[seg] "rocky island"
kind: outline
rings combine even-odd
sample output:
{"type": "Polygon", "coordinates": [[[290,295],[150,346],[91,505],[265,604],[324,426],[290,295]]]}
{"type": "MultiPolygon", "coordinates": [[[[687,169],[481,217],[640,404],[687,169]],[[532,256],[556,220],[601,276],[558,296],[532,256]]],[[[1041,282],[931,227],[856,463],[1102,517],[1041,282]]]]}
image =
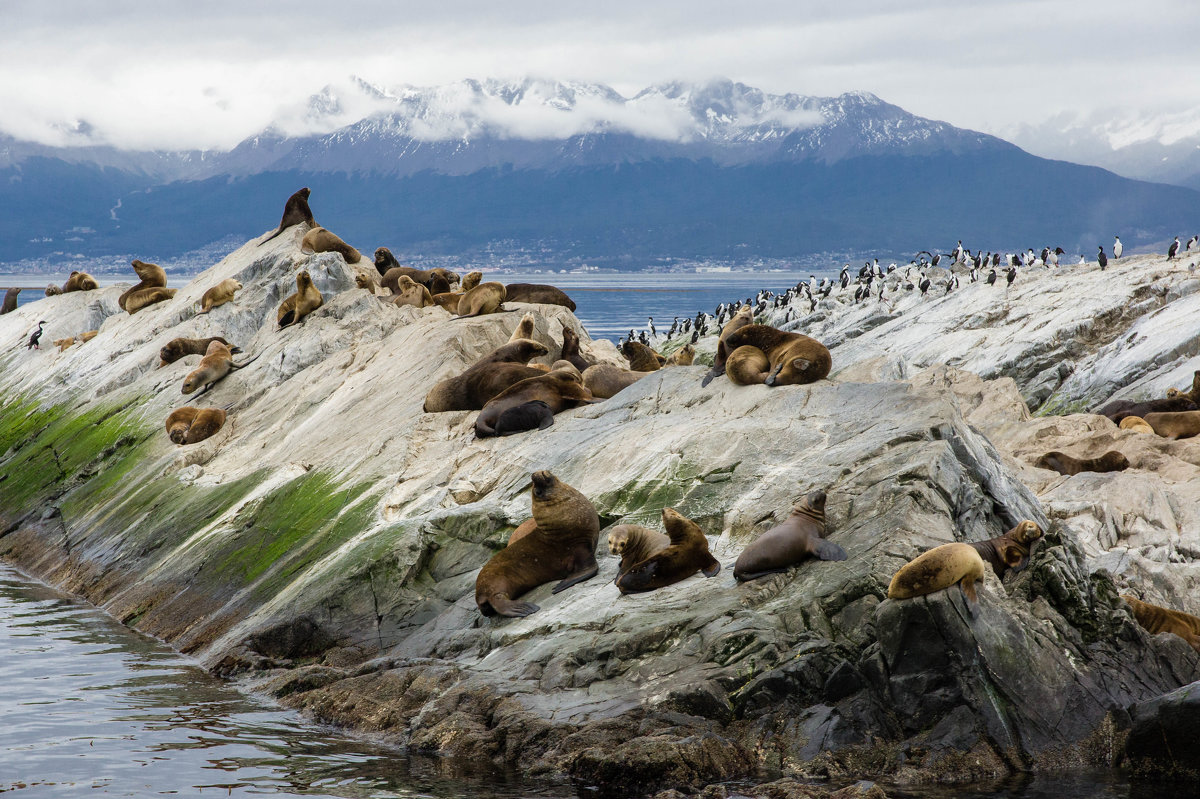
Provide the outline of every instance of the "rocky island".
{"type": "MultiPolygon", "coordinates": [[[[1189,388],[1200,363],[1200,284],[1185,260],[1146,256],[1055,269],[1023,268],[1013,285],[966,282],[947,294],[947,270],[930,269],[931,292],[908,290],[898,269],[885,298],[853,302],[852,290],[767,311],[762,321],[814,337],[832,351],[831,377],[805,386],[738,386],[723,377],[701,387],[717,338],[700,338],[698,364],[656,370],[609,399],[557,414],[551,427],[504,438],[476,438],[473,411],[423,412],[427,390],[504,343],[527,311],[552,364],[570,327],[592,359],[625,365],[611,343],[593,340],[566,307],[508,302],[506,312],[456,320],[440,307],[394,307],[361,288],[341,254],[303,254],[296,228],[262,246],[254,239],[165,299],[129,315],[117,305],[123,286],[53,296],[0,317],[0,555],[40,578],[86,598],[123,621],[322,720],[380,734],[413,750],[488,758],[534,774],[564,775],[617,792],[694,792],[721,780],[968,782],[1008,773],[1118,764],[1136,773],[1196,774],[1195,721],[1200,655],[1180,637],[1143,630],[1120,595],[1200,614],[1200,443],[1126,430],[1092,411],[1114,398],[1146,399],[1189,388]],[[600,516],[599,575],[555,594],[548,583],[524,596],[541,608],[525,618],[482,617],[475,603],[475,575],[530,513],[531,474],[546,470],[590,499],[600,516]],[[657,529],[667,506],[698,523],[723,570],[643,594],[620,595],[604,531],[629,522],[657,529]],[[911,599],[887,600],[888,582],[901,566],[935,545],[995,538],[1025,519],[1044,530],[1025,568],[1000,580],[988,569],[975,605],[954,588],[911,599]],[[180,447],[163,430],[195,357],[159,367],[159,350],[170,338],[224,336],[252,360],[213,386],[202,402],[228,414],[219,433],[180,447]],[[808,561],[783,573],[739,584],[731,567],[741,551],[816,490],[825,491],[825,536],[846,552],[845,561],[808,561]],[[1068,476],[1034,465],[1051,450],[1089,459],[1115,449],[1129,461],[1127,470],[1068,476]],[[299,324],[279,330],[275,313],[305,270],[325,301],[299,324]],[[26,348],[29,332],[45,320],[45,342],[96,329],[92,339],[61,350],[26,348]],[[204,291],[231,278],[242,285],[233,300],[197,315],[204,291]]],[[[880,791],[850,784],[839,796],[880,791]]]]}

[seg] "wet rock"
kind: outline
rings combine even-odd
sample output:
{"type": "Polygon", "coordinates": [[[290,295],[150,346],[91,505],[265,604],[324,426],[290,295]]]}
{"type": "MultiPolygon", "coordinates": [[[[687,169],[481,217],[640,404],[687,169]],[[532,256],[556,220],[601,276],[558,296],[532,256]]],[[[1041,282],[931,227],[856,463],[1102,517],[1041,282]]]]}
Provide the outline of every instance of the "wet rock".
{"type": "Polygon", "coordinates": [[[1131,707],[1131,728],[1124,747],[1130,769],[1138,774],[1192,780],[1200,776],[1200,682],[1194,682],[1162,696],[1131,707]]]}

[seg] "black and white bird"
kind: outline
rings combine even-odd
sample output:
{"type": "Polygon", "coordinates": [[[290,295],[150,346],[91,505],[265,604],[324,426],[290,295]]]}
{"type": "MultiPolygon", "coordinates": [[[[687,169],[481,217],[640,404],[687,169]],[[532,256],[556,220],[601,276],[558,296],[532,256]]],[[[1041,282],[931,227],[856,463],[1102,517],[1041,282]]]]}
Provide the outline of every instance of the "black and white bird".
{"type": "Polygon", "coordinates": [[[1175,259],[1180,247],[1180,243],[1178,237],[1176,236],[1173,242],[1169,247],[1168,251],[1167,260],[1175,259]]]}
{"type": "Polygon", "coordinates": [[[27,349],[40,349],[39,341],[43,331],[42,328],[46,323],[44,320],[39,322],[38,328],[30,335],[27,345],[27,349]]]}
{"type": "Polygon", "coordinates": [[[947,283],[945,294],[949,294],[955,288],[959,286],[959,279],[957,275],[953,275],[947,283]]]}
{"type": "Polygon", "coordinates": [[[1120,259],[1123,250],[1123,246],[1118,236],[1114,236],[1115,240],[1113,247],[1113,254],[1115,259],[1120,259]]]}
{"type": "Polygon", "coordinates": [[[648,326],[649,332],[651,337],[657,337],[656,329],[654,324],[653,317],[649,315],[648,320],[648,326]]]}
{"type": "Polygon", "coordinates": [[[1200,240],[1200,236],[1195,235],[1189,239],[1186,245],[1185,252],[1191,252],[1193,248],[1200,240]]]}
{"type": "Polygon", "coordinates": [[[931,284],[930,280],[923,272],[920,281],[918,285],[922,295],[924,296],[927,292],[931,284]]]}
{"type": "Polygon", "coordinates": [[[1108,258],[1104,251],[1102,246],[1099,246],[1098,259],[1099,266],[1101,271],[1104,271],[1108,263],[1108,258]]]}

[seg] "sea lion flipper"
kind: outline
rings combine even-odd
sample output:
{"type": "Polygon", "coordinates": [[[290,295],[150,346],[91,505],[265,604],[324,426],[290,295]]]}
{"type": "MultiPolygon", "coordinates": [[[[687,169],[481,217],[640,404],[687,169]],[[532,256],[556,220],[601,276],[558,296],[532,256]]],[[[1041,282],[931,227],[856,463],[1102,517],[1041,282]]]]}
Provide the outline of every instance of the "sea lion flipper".
{"type": "Polygon", "coordinates": [[[714,559],[711,564],[701,570],[704,575],[709,578],[714,577],[721,571],[721,566],[719,562],[714,559]]]}
{"type": "Polygon", "coordinates": [[[825,561],[841,561],[846,560],[848,556],[844,549],[835,543],[825,539],[819,539],[814,544],[814,549],[813,553],[816,558],[825,561]]]}
{"type": "Polygon", "coordinates": [[[513,602],[506,594],[498,593],[489,598],[488,602],[497,615],[508,617],[525,617],[541,609],[538,605],[528,602],[513,602]]]}
{"type": "Polygon", "coordinates": [[[553,415],[549,415],[541,421],[538,427],[539,430],[543,430],[553,425],[554,423],[553,415]]]}
{"type": "Polygon", "coordinates": [[[723,375],[725,372],[724,366],[720,367],[714,366],[710,370],[703,378],[701,384],[702,388],[706,386],[716,377],[723,375]]]}
{"type": "Polygon", "coordinates": [[[573,574],[569,575],[560,582],[552,589],[552,593],[556,594],[576,584],[590,579],[598,574],[598,565],[593,561],[590,566],[573,574]]]}
{"type": "Polygon", "coordinates": [[[960,580],[960,585],[963,592],[969,602],[969,608],[972,608],[978,604],[978,598],[974,579],[969,575],[960,580]]]}

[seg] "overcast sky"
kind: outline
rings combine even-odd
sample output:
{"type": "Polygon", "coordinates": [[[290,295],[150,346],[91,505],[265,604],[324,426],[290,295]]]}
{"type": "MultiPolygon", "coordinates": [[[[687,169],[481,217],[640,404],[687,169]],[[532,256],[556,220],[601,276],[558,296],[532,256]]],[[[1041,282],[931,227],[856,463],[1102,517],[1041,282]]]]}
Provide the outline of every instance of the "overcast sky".
{"type": "Polygon", "coordinates": [[[362,0],[296,1],[266,4],[253,1],[3,0],[0,4],[0,132],[53,145],[81,141],[68,135],[84,122],[94,142],[141,149],[229,148],[281,118],[294,117],[309,95],[354,75],[379,85],[438,85],[469,78],[533,76],[608,84],[628,97],[650,84],[727,77],[767,91],[825,96],[863,89],[921,116],[1002,135],[1017,122],[1035,123],[1064,112],[1090,114],[1115,109],[1149,114],[1200,109],[1200,4],[1192,0],[875,0],[738,2],[698,0],[664,6],[647,0],[419,3],[362,0]]]}

